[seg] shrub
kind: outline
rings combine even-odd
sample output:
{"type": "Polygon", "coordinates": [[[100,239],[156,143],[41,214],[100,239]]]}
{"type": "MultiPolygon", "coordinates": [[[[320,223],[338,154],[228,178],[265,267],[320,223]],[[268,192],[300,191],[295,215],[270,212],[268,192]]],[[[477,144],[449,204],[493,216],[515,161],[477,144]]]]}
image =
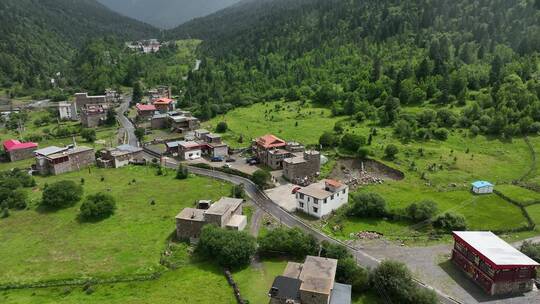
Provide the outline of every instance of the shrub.
{"type": "Polygon", "coordinates": [[[336,274],[336,279],[338,282],[351,285],[355,293],[363,291],[368,288],[368,272],[364,269],[358,266],[352,255],[349,252],[344,246],[337,244],[333,244],[326,241],[321,242],[321,256],[338,260],[338,264],[336,274]]]}
{"type": "Polygon", "coordinates": [[[187,168],[181,164],[180,163],[177,169],[175,178],[181,180],[186,179],[189,177],[189,173],[187,168]]]}
{"type": "Polygon", "coordinates": [[[245,197],[245,193],[244,186],[243,184],[237,184],[239,185],[234,185],[232,189],[231,190],[231,195],[233,198],[237,198],[242,199],[245,197]]]}
{"type": "Polygon", "coordinates": [[[88,220],[97,219],[102,219],[111,216],[114,212],[116,208],[116,202],[113,196],[103,193],[99,193],[88,196],[81,206],[80,210],[80,214],[81,218],[88,220]]]}
{"type": "Polygon", "coordinates": [[[374,289],[384,293],[390,297],[394,301],[392,302],[407,304],[433,304],[438,303],[437,298],[433,291],[424,290],[419,288],[413,280],[413,276],[405,264],[394,261],[383,261],[380,265],[371,272],[369,276],[369,280],[370,284],[374,289]]]}
{"type": "Polygon", "coordinates": [[[276,255],[285,255],[297,258],[303,258],[307,255],[314,255],[318,250],[317,240],[311,235],[307,234],[298,228],[276,228],[265,235],[259,238],[258,242],[259,244],[259,252],[263,255],[269,256],[276,255]]]}
{"type": "Polygon", "coordinates": [[[445,128],[437,128],[433,133],[436,139],[444,141],[447,140],[449,135],[449,131],[445,128]]]}
{"type": "Polygon", "coordinates": [[[202,230],[201,236],[196,249],[198,253],[207,258],[216,261],[219,265],[224,267],[235,268],[247,265],[249,264],[256,251],[256,242],[254,238],[246,233],[230,230],[221,229],[214,225],[205,225],[202,230]]]}
{"type": "Polygon", "coordinates": [[[390,144],[386,146],[384,153],[385,153],[385,157],[392,160],[393,158],[394,160],[396,156],[399,152],[399,151],[396,145],[392,144],[390,144]]]}
{"type": "Polygon", "coordinates": [[[96,139],[96,131],[93,129],[83,129],[81,132],[81,137],[82,137],[88,142],[94,142],[96,139]]]}
{"type": "Polygon", "coordinates": [[[537,262],[540,262],[540,243],[533,243],[530,241],[525,241],[522,245],[520,249],[525,255],[529,256],[529,257],[537,262]]]}
{"type": "Polygon", "coordinates": [[[379,195],[375,193],[361,193],[352,196],[352,201],[350,204],[347,214],[351,216],[362,217],[375,218],[382,217],[387,215],[386,204],[385,200],[379,195]]]}
{"type": "Polygon", "coordinates": [[[5,201],[7,204],[8,208],[21,210],[26,208],[28,204],[28,192],[23,189],[16,189],[12,191],[11,191],[8,197],[5,201]]]}
{"type": "Polygon", "coordinates": [[[63,180],[49,185],[43,190],[42,199],[42,205],[52,208],[61,208],[71,206],[80,200],[83,194],[83,188],[79,185],[72,181],[63,180]]]}
{"type": "Polygon", "coordinates": [[[427,220],[432,218],[437,212],[437,206],[435,202],[429,200],[425,200],[418,203],[414,203],[407,207],[406,211],[408,216],[415,222],[419,222],[427,220]]]}
{"type": "Polygon", "coordinates": [[[361,159],[365,159],[369,156],[371,152],[370,152],[369,148],[365,147],[360,147],[357,152],[358,157],[361,159]]]}
{"type": "Polygon", "coordinates": [[[224,133],[228,130],[228,126],[226,122],[219,122],[216,127],[216,130],[214,130],[218,133],[224,133]]]}
{"type": "Polygon", "coordinates": [[[336,135],[330,132],[325,132],[320,136],[319,140],[319,144],[324,148],[330,148],[335,147],[338,143],[338,139],[336,135]]]}
{"type": "Polygon", "coordinates": [[[261,188],[263,188],[267,185],[271,178],[271,174],[265,170],[259,169],[253,173],[252,179],[255,184],[261,188]]]}
{"type": "Polygon", "coordinates": [[[358,149],[366,144],[366,138],[363,136],[355,134],[346,134],[341,138],[341,142],[340,146],[346,150],[355,152],[359,150],[358,149]]]}
{"type": "Polygon", "coordinates": [[[439,229],[444,230],[448,232],[459,230],[467,230],[467,224],[465,219],[462,215],[449,212],[447,212],[437,217],[433,223],[433,226],[439,229]]]}

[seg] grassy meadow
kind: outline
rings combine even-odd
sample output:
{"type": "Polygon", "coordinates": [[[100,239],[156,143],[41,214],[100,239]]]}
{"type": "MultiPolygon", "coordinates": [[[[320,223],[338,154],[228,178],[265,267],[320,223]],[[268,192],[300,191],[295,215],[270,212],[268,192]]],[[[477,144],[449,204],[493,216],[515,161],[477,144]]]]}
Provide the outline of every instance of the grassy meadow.
{"type": "Polygon", "coordinates": [[[88,277],[107,277],[119,275],[144,274],[155,272],[159,267],[159,258],[168,237],[175,230],[174,216],[182,209],[192,205],[198,199],[217,199],[222,196],[230,194],[231,185],[195,176],[183,181],[175,180],[173,171],[166,176],[157,176],[154,169],[147,167],[127,167],[115,170],[94,168],[53,177],[37,178],[38,187],[30,191],[32,202],[29,210],[12,212],[10,217],[0,221],[0,238],[2,242],[0,249],[0,284],[10,282],[27,282],[88,277]],[[77,218],[80,203],[73,207],[53,212],[44,212],[37,207],[44,184],[60,180],[72,180],[79,183],[83,177],[85,195],[101,192],[109,192],[117,199],[117,211],[112,217],[96,223],[80,223],[77,218]]]}

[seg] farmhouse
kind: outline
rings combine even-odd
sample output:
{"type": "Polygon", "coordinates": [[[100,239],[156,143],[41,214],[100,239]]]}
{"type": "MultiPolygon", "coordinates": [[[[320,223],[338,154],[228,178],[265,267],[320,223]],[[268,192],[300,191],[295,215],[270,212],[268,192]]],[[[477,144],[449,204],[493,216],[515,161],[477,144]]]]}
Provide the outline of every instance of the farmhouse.
{"type": "Polygon", "coordinates": [[[276,277],[269,292],[270,304],[351,304],[351,293],[352,289],[350,285],[341,284],[335,282],[335,277],[338,260],[312,256],[307,256],[303,264],[291,262],[288,263],[283,275],[276,277]]]}
{"type": "Polygon", "coordinates": [[[494,187],[494,185],[486,181],[476,181],[471,184],[472,188],[471,189],[473,193],[478,194],[488,194],[493,193],[494,187]]]}
{"type": "Polygon", "coordinates": [[[153,105],[143,104],[137,103],[136,106],[137,114],[137,118],[140,120],[150,120],[156,111],[156,107],[153,105]]]}
{"type": "Polygon", "coordinates": [[[110,148],[104,149],[99,152],[100,156],[98,157],[97,162],[98,167],[105,168],[119,168],[127,165],[132,162],[139,162],[144,161],[143,150],[142,148],[136,147],[129,145],[122,145],[115,148],[110,148]]]}
{"type": "Polygon", "coordinates": [[[197,129],[200,125],[200,121],[195,117],[192,116],[191,112],[187,111],[173,111],[165,113],[157,113],[152,116],[151,123],[151,129],[170,129],[171,131],[180,133],[184,134],[197,129]]]}
{"type": "Polygon", "coordinates": [[[455,241],[451,259],[455,265],[459,268],[472,280],[484,290],[488,295],[500,295],[527,292],[533,290],[533,280],[536,276],[536,268],[540,265],[526,256],[515,248],[491,232],[484,232],[466,231],[464,232],[454,232],[453,237],[455,241]]]}
{"type": "Polygon", "coordinates": [[[307,183],[308,180],[319,174],[321,164],[319,151],[306,151],[304,146],[296,142],[287,142],[273,135],[269,134],[253,140],[252,148],[260,162],[275,170],[279,170],[283,169],[283,176],[290,181],[294,183],[307,183]]]}
{"type": "Polygon", "coordinates": [[[155,106],[156,110],[160,112],[161,113],[166,113],[172,111],[174,111],[175,105],[175,101],[173,100],[174,99],[162,97],[164,98],[160,98],[153,100],[152,104],[155,106]]]}
{"type": "Polygon", "coordinates": [[[348,203],[348,197],[349,187],[346,185],[334,180],[324,180],[300,189],[296,192],[297,205],[296,209],[309,215],[320,218],[329,214],[333,211],[348,203]]]}
{"type": "Polygon", "coordinates": [[[80,118],[82,126],[86,128],[93,128],[97,127],[105,121],[107,114],[108,106],[103,104],[88,104],[81,109],[80,118]]]}
{"type": "Polygon", "coordinates": [[[37,149],[38,145],[37,143],[29,142],[20,142],[19,140],[11,139],[3,142],[3,146],[4,150],[7,154],[9,159],[12,162],[32,158],[34,154],[32,153],[37,149]]]}
{"type": "Polygon", "coordinates": [[[242,206],[243,200],[225,197],[222,197],[221,199],[214,203],[207,209],[184,208],[176,217],[176,228],[178,239],[188,239],[199,238],[202,227],[207,224],[214,224],[219,227],[224,228],[241,231],[244,230],[247,224],[247,217],[242,214],[242,206]]]}
{"type": "Polygon", "coordinates": [[[84,147],[68,146],[64,148],[53,146],[34,151],[36,160],[35,169],[42,175],[56,175],[82,169],[96,163],[94,148],[84,147]]]}
{"type": "Polygon", "coordinates": [[[173,142],[167,142],[166,144],[167,152],[173,155],[178,157],[183,160],[190,160],[197,159],[202,157],[202,145],[197,142],[193,141],[175,141],[173,142]]]}
{"type": "Polygon", "coordinates": [[[60,101],[57,105],[60,120],[76,120],[76,112],[75,103],[61,102],[60,101]]]}
{"type": "Polygon", "coordinates": [[[90,96],[86,93],[76,93],[75,96],[75,102],[76,112],[80,111],[87,105],[94,104],[92,105],[105,104],[109,101],[108,100],[106,95],[90,96]]]}

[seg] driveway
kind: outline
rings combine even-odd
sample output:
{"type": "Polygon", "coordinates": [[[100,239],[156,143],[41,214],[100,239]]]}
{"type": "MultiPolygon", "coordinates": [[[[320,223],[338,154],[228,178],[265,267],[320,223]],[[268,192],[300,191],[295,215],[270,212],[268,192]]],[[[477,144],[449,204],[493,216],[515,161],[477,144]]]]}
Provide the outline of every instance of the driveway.
{"type": "Polygon", "coordinates": [[[288,183],[276,187],[271,189],[265,190],[265,192],[270,199],[276,203],[282,208],[289,212],[293,212],[296,210],[296,206],[297,202],[294,194],[292,194],[292,190],[298,186],[288,183]]]}
{"type": "Polygon", "coordinates": [[[260,168],[256,166],[251,166],[245,162],[245,158],[240,157],[236,155],[232,156],[237,161],[228,163],[224,161],[220,162],[212,162],[206,158],[200,158],[198,159],[185,161],[187,165],[192,164],[204,163],[211,166],[215,168],[220,168],[227,164],[231,165],[231,168],[247,174],[251,175],[260,168]]]}

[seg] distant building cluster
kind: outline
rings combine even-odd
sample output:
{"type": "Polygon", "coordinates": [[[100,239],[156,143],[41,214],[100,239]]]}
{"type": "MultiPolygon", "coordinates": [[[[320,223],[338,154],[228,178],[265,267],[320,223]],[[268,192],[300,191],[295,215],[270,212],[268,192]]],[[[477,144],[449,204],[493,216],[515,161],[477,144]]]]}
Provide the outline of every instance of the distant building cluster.
{"type": "Polygon", "coordinates": [[[126,43],[126,45],[129,49],[133,50],[138,51],[144,54],[148,54],[158,52],[163,45],[163,44],[160,43],[158,39],[149,39],[147,40],[143,40],[134,42],[130,42],[126,43]]]}
{"type": "Polygon", "coordinates": [[[75,98],[73,102],[58,102],[55,106],[58,110],[59,118],[62,120],[72,120],[74,121],[79,120],[84,127],[89,128],[94,128],[100,125],[105,120],[108,109],[120,100],[120,96],[115,90],[106,90],[105,95],[88,95],[88,93],[75,93],[75,98]]]}
{"type": "Polygon", "coordinates": [[[212,158],[223,158],[229,155],[229,146],[222,141],[221,135],[215,134],[203,129],[200,129],[186,134],[185,139],[181,141],[177,141],[167,142],[166,144],[167,153],[178,157],[182,160],[191,160],[200,158],[205,155],[206,155],[212,158]]]}

